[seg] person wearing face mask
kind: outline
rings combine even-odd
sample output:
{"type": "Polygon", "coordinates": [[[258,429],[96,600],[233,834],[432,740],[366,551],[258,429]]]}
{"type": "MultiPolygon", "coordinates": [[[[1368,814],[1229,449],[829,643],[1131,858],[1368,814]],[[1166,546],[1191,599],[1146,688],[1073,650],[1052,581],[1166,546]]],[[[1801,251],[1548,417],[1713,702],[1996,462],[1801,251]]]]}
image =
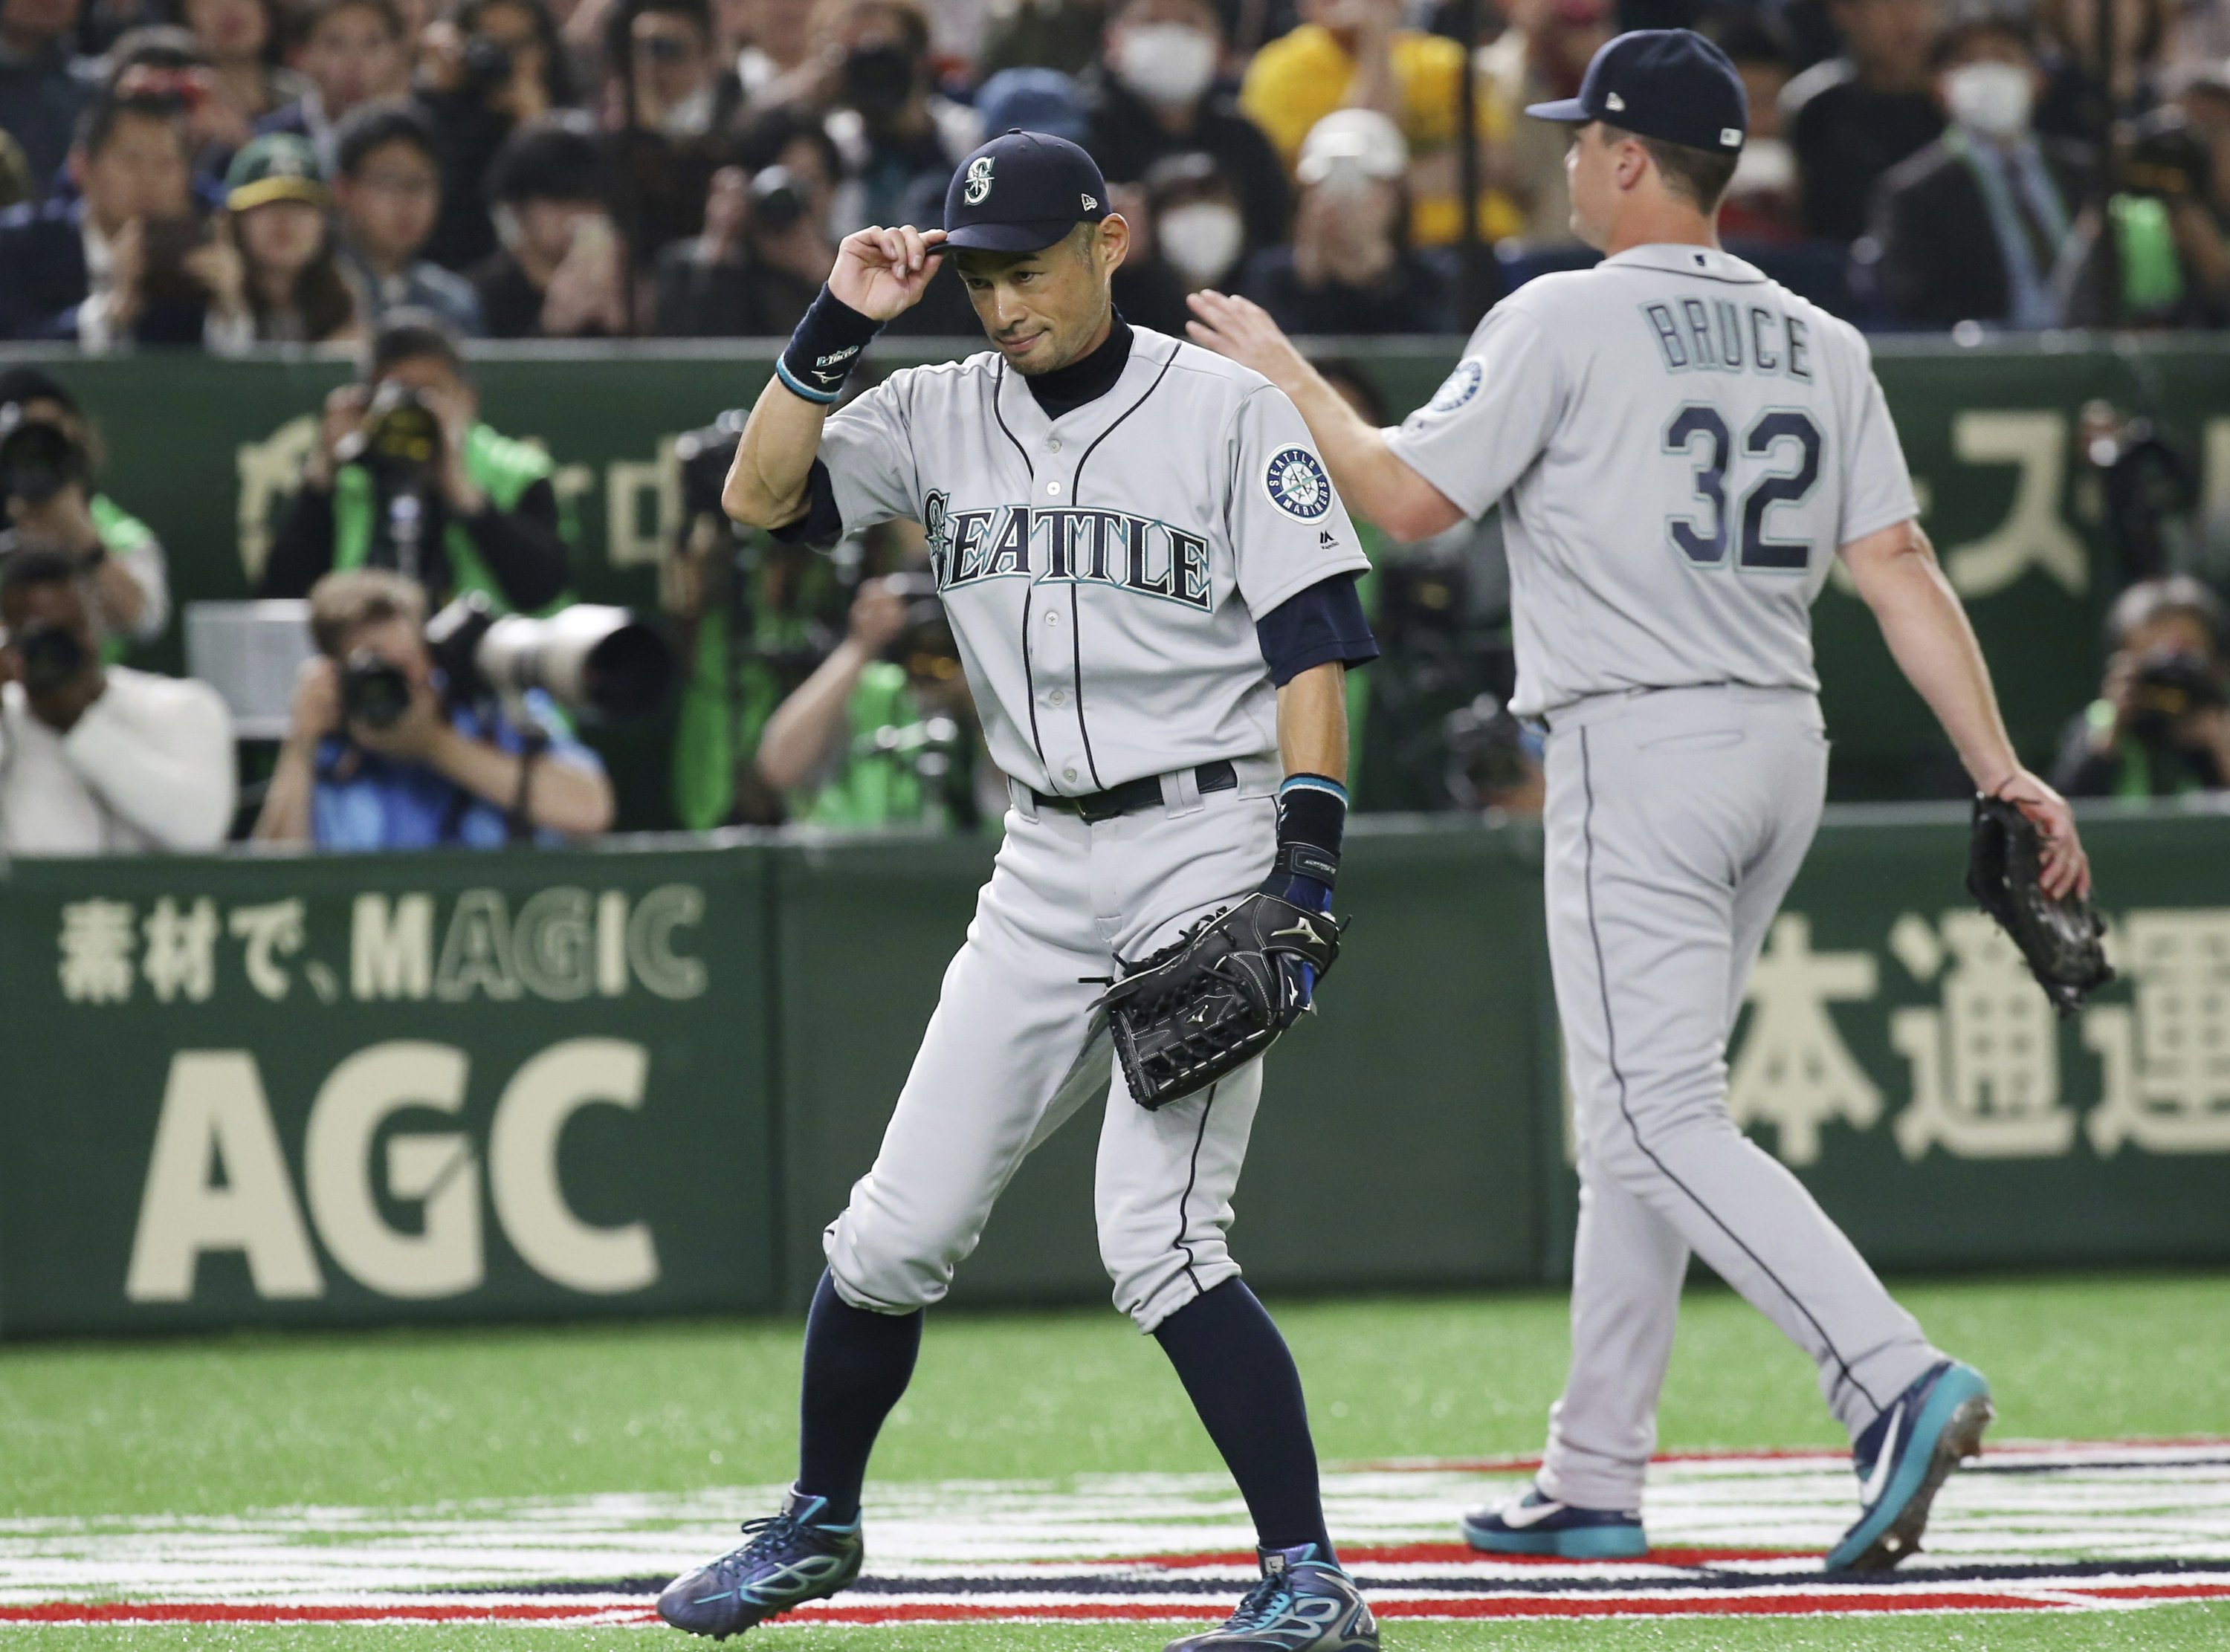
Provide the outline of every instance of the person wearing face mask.
{"type": "Polygon", "coordinates": [[[1137,226],[1129,254],[1114,275],[1112,288],[1114,303],[1127,321],[1174,334],[1182,331],[1190,314],[1187,300],[1191,292],[1235,277],[1245,252],[1245,225],[1231,183],[1206,153],[1175,154],[1155,164],[1143,184],[1110,185],[1113,207],[1137,226]]]}
{"type": "Polygon", "coordinates": [[[1428,334],[1453,329],[1452,282],[1446,269],[1409,245],[1405,148],[1393,121],[1374,111],[1350,108],[1325,117],[1309,135],[1296,172],[1302,185],[1291,246],[1268,248],[1247,261],[1241,289],[1289,333],[1326,335],[1428,334]]]}
{"type": "Polygon", "coordinates": [[[918,0],[828,0],[815,22],[827,87],[827,130],[844,161],[846,175],[835,196],[832,231],[840,237],[870,223],[931,222],[956,164],[975,146],[980,127],[973,112],[933,90],[928,16],[918,0]]]}
{"type": "Polygon", "coordinates": [[[1217,84],[1225,43],[1218,11],[1205,0],[1125,0],[1112,14],[1100,59],[1080,77],[1091,124],[1085,144],[1112,184],[1144,181],[1157,163],[1179,154],[1205,153],[1228,180],[1244,217],[1244,247],[1250,252],[1278,242],[1285,235],[1291,208],[1284,167],[1266,134],[1243,112],[1228,87],[1217,84]]]}
{"type": "Polygon", "coordinates": [[[2027,30],[2008,17],[1984,15],[1946,31],[1935,53],[1937,93],[1950,123],[1942,137],[1885,175],[1876,199],[1872,234],[1878,290],[1898,319],[1920,326],[1949,326],[1969,319],[2033,331],[2062,325],[2064,299],[2059,280],[2090,175],[2090,156],[2078,146],[2037,137],[2030,120],[2041,80],[2027,30]]]}

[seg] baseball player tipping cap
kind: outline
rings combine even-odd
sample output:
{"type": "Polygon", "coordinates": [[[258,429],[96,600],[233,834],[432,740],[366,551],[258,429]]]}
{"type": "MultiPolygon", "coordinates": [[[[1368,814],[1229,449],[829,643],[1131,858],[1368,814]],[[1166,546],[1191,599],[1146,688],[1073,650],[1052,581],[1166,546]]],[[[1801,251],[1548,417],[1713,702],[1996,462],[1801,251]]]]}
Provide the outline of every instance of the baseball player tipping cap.
{"type": "Polygon", "coordinates": [[[1602,47],[1590,61],[1577,97],[1529,106],[1525,112],[1538,119],[1575,125],[1600,121],[1640,136],[1713,152],[1740,151],[1749,120],[1745,88],[1731,59],[1713,42],[1688,29],[1635,30],[1618,36],[1602,47]]]}
{"type": "Polygon", "coordinates": [[[1099,166],[1081,147],[1059,136],[1016,129],[985,143],[967,157],[949,184],[944,209],[945,247],[1019,254],[1036,251],[1061,240],[1079,222],[1097,222],[1108,216],[1108,190],[1099,166]]]}

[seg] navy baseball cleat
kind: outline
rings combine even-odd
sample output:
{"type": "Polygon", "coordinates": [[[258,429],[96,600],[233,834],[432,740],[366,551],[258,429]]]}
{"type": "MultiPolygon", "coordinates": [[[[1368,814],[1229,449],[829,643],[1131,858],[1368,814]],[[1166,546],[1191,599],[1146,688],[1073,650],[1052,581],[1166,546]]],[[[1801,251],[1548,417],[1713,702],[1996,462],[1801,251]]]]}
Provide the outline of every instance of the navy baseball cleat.
{"type": "Polygon", "coordinates": [[[1462,1533],[1472,1548],[1491,1553],[1554,1556],[1569,1559],[1625,1559],[1643,1556],[1648,1548],[1639,1513],[1575,1507],[1546,1497],[1536,1486],[1518,1501],[1496,1507],[1484,1507],[1465,1512],[1461,1519],[1462,1533]]]}
{"type": "Polygon", "coordinates": [[[1340,1567],[1319,1559],[1316,1544],[1259,1551],[1262,1578],[1223,1626],[1170,1643],[1165,1652],[1378,1652],[1380,1642],[1375,1619],[1352,1579],[1340,1567]]]}
{"type": "Polygon", "coordinates": [[[804,1603],[835,1595],[859,1576],[864,1553],[860,1520],[841,1527],[815,1523],[827,1501],[792,1489],[777,1516],[744,1523],[742,1529],[751,1540],[732,1552],[673,1580],[658,1598],[659,1615],[672,1626],[719,1641],[804,1603]]]}
{"type": "Polygon", "coordinates": [[[1905,1390],[1860,1436],[1853,1455],[1861,1485],[1862,1515],[1825,1558],[1827,1570],[1886,1571],[1918,1549],[1934,1496],[1945,1479],[1965,1459],[1979,1455],[1982,1432],[1995,1416],[1987,1381],[1978,1371],[1963,1363],[1947,1360],[1937,1364],[1905,1390]]]}

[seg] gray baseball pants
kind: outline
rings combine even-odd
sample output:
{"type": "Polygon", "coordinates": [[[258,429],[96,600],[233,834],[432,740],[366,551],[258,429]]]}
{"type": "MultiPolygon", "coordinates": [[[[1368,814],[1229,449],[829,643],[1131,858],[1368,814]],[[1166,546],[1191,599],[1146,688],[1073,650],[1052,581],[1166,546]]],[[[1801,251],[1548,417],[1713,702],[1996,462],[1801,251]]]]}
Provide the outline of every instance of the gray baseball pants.
{"type": "Polygon", "coordinates": [[[1238,788],[1201,794],[1190,770],[1163,777],[1163,806],[1093,825],[1036,805],[1017,787],[1002,845],[874,1160],[823,1240],[831,1275],[843,1301],[873,1312],[906,1313],[942,1301],[957,1266],[974,1250],[995,1203],[1026,1156],[1089,1102],[1104,1101],[1094,1193],[1099,1245],[1118,1305],[1144,1332],[1240,1270],[1225,1240],[1263,1077],[1259,1057],[1208,1089],[1149,1113],[1133,1102],[1092,1006],[1118,956],[1133,961],[1165,945],[1189,924],[1247,894],[1267,875],[1275,850],[1276,757],[1240,762],[1238,788]]]}
{"type": "Polygon", "coordinates": [[[1728,1042],[1765,934],[1814,838],[1824,800],[1827,746],[1815,697],[1726,685],[1597,697],[1552,716],[1547,747],[1546,898],[1553,974],[1563,1032],[1582,1186],[1571,1308],[1573,1358],[1563,1397],[1554,1407],[1540,1485],[1547,1496],[1582,1508],[1638,1510],[1688,1259],[1692,1251],[1814,1360],[1827,1404],[1854,1437],[1940,1356],[1796,1178],[1737,1129],[1725,1106],[1728,1042]]]}

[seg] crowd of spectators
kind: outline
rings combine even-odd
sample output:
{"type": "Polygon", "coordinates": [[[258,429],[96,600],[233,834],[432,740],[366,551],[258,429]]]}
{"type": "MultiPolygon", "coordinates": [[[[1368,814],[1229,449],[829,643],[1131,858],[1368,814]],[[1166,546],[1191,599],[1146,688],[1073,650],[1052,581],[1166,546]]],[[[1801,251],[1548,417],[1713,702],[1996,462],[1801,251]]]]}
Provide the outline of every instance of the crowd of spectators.
{"type": "MultiPolygon", "coordinates": [[[[1070,135],[1093,151],[1135,230],[1119,301],[1134,321],[1181,327],[1184,292],[1213,284],[1254,296],[1291,330],[1357,335],[1458,331],[1509,284],[1586,258],[1566,223],[1562,129],[1524,119],[1526,102],[1570,94],[1594,49],[1620,29],[1686,23],[1713,35],[1738,66],[1751,97],[1752,130],[1726,209],[1729,241],[1796,289],[1872,326],[2221,325],[2230,322],[2230,22],[2222,0],[0,0],[0,337],[244,346],[359,339],[397,307],[433,310],[468,337],[776,336],[794,325],[845,234],[871,222],[935,222],[950,170],[983,135],[1020,125],[1070,135]],[[1467,61],[1478,153],[1461,154],[1467,61]],[[1467,215],[1492,258],[1457,257],[1467,215]],[[1470,52],[1452,31],[1475,13],[1479,37],[1470,52]]],[[[905,323],[919,332],[968,332],[965,299],[950,274],[905,323]]]]}

